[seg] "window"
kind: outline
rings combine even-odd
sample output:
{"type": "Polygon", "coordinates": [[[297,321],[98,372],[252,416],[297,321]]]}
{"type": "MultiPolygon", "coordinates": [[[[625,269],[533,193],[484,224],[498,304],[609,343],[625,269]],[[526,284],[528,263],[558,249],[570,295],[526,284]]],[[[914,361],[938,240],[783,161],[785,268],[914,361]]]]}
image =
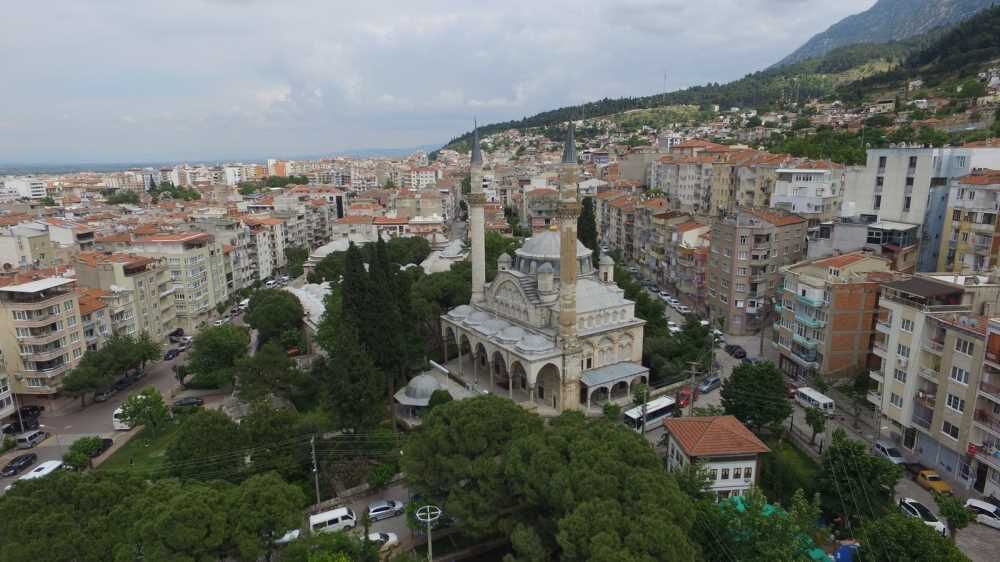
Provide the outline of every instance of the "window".
{"type": "Polygon", "coordinates": [[[875,195],[873,201],[873,209],[878,211],[881,207],[882,197],[881,195],[875,195]]]}
{"type": "Polygon", "coordinates": [[[747,267],[738,267],[737,270],[737,275],[742,276],[746,276],[750,273],[747,267]]]}
{"type": "Polygon", "coordinates": [[[737,300],[735,301],[737,309],[738,308],[744,308],[745,301],[743,300],[737,300]]]}
{"type": "Polygon", "coordinates": [[[947,396],[947,403],[948,407],[959,412],[964,412],[965,404],[965,400],[959,397],[949,393],[947,396]]]}
{"type": "Polygon", "coordinates": [[[74,343],[79,341],[79,332],[78,332],[73,331],[70,335],[70,342],[74,343]]]}
{"type": "Polygon", "coordinates": [[[903,358],[910,358],[910,347],[902,344],[897,344],[897,355],[903,358]]]}
{"type": "Polygon", "coordinates": [[[903,208],[903,212],[907,212],[910,210],[911,206],[912,197],[910,196],[906,196],[904,197],[903,208]]]}
{"type": "Polygon", "coordinates": [[[879,175],[876,179],[876,188],[880,188],[884,186],[884,177],[880,176],[879,175]]]}
{"type": "Polygon", "coordinates": [[[23,328],[19,327],[17,328],[16,329],[16,336],[19,337],[30,337],[31,334],[29,329],[27,328],[23,328]]]}
{"type": "Polygon", "coordinates": [[[942,428],[942,433],[944,433],[953,439],[958,440],[959,436],[959,427],[954,425],[947,421],[944,421],[942,428]]]}
{"type": "Polygon", "coordinates": [[[902,397],[894,393],[890,393],[890,403],[898,408],[903,408],[903,401],[902,397]]]}
{"type": "Polygon", "coordinates": [[[914,168],[917,166],[917,162],[918,158],[917,156],[910,156],[909,159],[908,167],[910,168],[914,168]]]}
{"type": "Polygon", "coordinates": [[[752,477],[752,467],[745,467],[744,470],[744,476],[742,476],[746,479],[751,479],[752,477]]]}
{"type": "Polygon", "coordinates": [[[914,178],[912,177],[907,177],[906,179],[905,186],[908,187],[912,188],[914,185],[914,178]]]}
{"type": "Polygon", "coordinates": [[[31,387],[42,387],[46,386],[44,379],[35,377],[29,377],[25,379],[26,381],[26,386],[31,387]]]}
{"type": "Polygon", "coordinates": [[[969,373],[967,370],[954,366],[953,366],[951,370],[950,378],[955,381],[962,384],[968,384],[969,377],[969,373]]]}
{"type": "Polygon", "coordinates": [[[67,325],[70,326],[75,326],[77,322],[77,320],[76,316],[69,316],[67,321],[67,325]]]}
{"type": "Polygon", "coordinates": [[[718,471],[715,469],[710,469],[709,472],[709,476],[712,481],[714,481],[718,480],[718,471]]]}
{"type": "Polygon", "coordinates": [[[8,393],[9,389],[8,378],[6,377],[0,377],[0,394],[8,393]]]}
{"type": "Polygon", "coordinates": [[[953,213],[952,220],[957,222],[961,221],[961,210],[954,210],[953,213]]]}
{"type": "Polygon", "coordinates": [[[894,379],[902,383],[906,383],[907,375],[905,371],[898,369],[894,369],[894,379]]]}
{"type": "Polygon", "coordinates": [[[955,350],[966,355],[972,355],[974,351],[974,343],[970,341],[959,338],[956,341],[955,350]]]}
{"type": "Polygon", "coordinates": [[[65,311],[69,311],[73,309],[73,304],[71,300],[67,300],[69,301],[65,301],[64,306],[65,307],[63,307],[65,311]]]}
{"type": "Polygon", "coordinates": [[[740,238],[740,245],[743,246],[747,246],[749,243],[749,236],[747,235],[741,235],[740,238]]]}
{"type": "Polygon", "coordinates": [[[734,468],[733,471],[733,479],[740,479],[741,477],[741,468],[734,468]]]}
{"type": "Polygon", "coordinates": [[[73,357],[75,358],[79,358],[82,356],[82,352],[81,348],[75,348],[73,351],[73,357]]]}
{"type": "Polygon", "coordinates": [[[901,331],[912,333],[914,325],[913,321],[909,319],[903,318],[901,321],[901,331]]]}
{"type": "Polygon", "coordinates": [[[740,250],[738,254],[738,259],[744,261],[749,259],[749,252],[744,250],[740,250]]]}
{"type": "Polygon", "coordinates": [[[741,292],[746,292],[747,290],[747,285],[744,283],[738,282],[740,283],[736,283],[735,288],[736,291],[741,292]]]}
{"type": "Polygon", "coordinates": [[[28,311],[18,310],[13,310],[13,316],[15,320],[29,320],[30,318],[28,311]]]}
{"type": "Polygon", "coordinates": [[[728,468],[725,468],[721,469],[721,479],[724,480],[728,480],[729,478],[729,470],[728,468]]]}

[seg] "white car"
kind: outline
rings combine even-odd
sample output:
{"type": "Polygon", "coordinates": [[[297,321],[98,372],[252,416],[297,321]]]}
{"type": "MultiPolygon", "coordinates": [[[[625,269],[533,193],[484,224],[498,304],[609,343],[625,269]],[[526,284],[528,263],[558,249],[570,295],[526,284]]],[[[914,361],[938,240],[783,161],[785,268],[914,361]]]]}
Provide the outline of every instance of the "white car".
{"type": "Polygon", "coordinates": [[[219,319],[215,321],[214,320],[213,325],[216,327],[220,327],[225,325],[226,321],[222,319],[219,319]]]}
{"type": "Polygon", "coordinates": [[[368,541],[379,544],[379,550],[382,552],[386,552],[394,548],[399,545],[398,537],[395,533],[387,532],[376,532],[368,534],[368,541]]]}
{"type": "Polygon", "coordinates": [[[889,443],[882,441],[877,441],[873,446],[873,451],[876,455],[887,459],[894,464],[901,465],[907,463],[901,452],[889,443]]]}
{"type": "Polygon", "coordinates": [[[902,513],[907,516],[919,519],[939,533],[943,536],[948,537],[948,530],[945,524],[938,519],[928,508],[916,500],[911,498],[900,498],[899,503],[899,507],[902,513]]]}
{"type": "Polygon", "coordinates": [[[677,312],[684,315],[687,315],[691,313],[691,309],[687,306],[681,304],[676,307],[677,312]]]}
{"type": "Polygon", "coordinates": [[[289,531],[279,538],[274,540],[274,544],[281,545],[285,545],[290,543],[296,540],[300,537],[301,533],[300,529],[294,529],[289,531]]]}
{"type": "Polygon", "coordinates": [[[965,502],[966,509],[973,513],[977,522],[986,525],[995,529],[1000,529],[1000,507],[991,503],[972,498],[965,502]]]}

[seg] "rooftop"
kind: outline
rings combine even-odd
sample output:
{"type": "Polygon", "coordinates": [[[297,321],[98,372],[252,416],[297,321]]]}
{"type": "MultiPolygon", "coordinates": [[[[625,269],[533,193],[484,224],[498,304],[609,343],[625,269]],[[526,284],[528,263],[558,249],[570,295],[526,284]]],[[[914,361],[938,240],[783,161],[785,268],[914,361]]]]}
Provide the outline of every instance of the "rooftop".
{"type": "Polygon", "coordinates": [[[947,296],[957,294],[961,294],[962,290],[952,285],[920,277],[911,277],[911,278],[892,282],[884,284],[886,287],[926,298],[931,298],[947,296]]]}
{"type": "Polygon", "coordinates": [[[696,457],[705,457],[763,453],[771,451],[768,447],[733,416],[688,417],[684,418],[668,418],[663,422],[667,432],[672,435],[686,455],[696,457]]]}
{"type": "Polygon", "coordinates": [[[93,313],[95,311],[106,307],[106,303],[101,299],[109,293],[99,288],[79,288],[78,293],[79,306],[81,316],[93,313]]]}
{"type": "Polygon", "coordinates": [[[49,277],[18,284],[13,284],[0,287],[0,291],[16,293],[34,293],[75,283],[75,279],[60,277],[49,277]]]}
{"type": "Polygon", "coordinates": [[[187,232],[185,233],[161,233],[139,239],[134,242],[139,243],[173,243],[196,242],[211,240],[211,236],[207,233],[195,232],[187,232]]]}

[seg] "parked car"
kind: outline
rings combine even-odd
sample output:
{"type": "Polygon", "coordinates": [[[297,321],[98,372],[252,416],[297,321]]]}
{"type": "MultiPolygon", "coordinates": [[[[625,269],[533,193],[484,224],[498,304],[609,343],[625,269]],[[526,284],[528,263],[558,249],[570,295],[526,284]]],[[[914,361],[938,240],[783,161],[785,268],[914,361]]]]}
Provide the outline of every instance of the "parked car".
{"type": "MultiPolygon", "coordinates": [[[[683,408],[688,406],[692,399],[692,392],[690,386],[684,386],[677,391],[675,402],[677,408],[683,408]]],[[[697,386],[694,393],[694,398],[696,401],[699,395],[697,386]]]]}
{"type": "Polygon", "coordinates": [[[3,426],[2,433],[8,435],[17,435],[32,430],[37,429],[40,425],[37,418],[25,418],[22,420],[17,420],[7,425],[3,426]]]}
{"type": "Polygon", "coordinates": [[[676,307],[677,312],[678,312],[683,315],[687,315],[692,313],[691,309],[687,306],[682,304],[676,307]]]}
{"type": "Polygon", "coordinates": [[[395,533],[377,532],[368,534],[368,541],[379,545],[379,550],[382,552],[387,552],[399,545],[398,537],[395,533]]]}
{"type": "Polygon", "coordinates": [[[290,543],[296,540],[300,537],[301,533],[301,529],[294,529],[287,532],[278,539],[274,540],[274,544],[281,545],[285,545],[290,543]]]}
{"type": "Polygon", "coordinates": [[[173,360],[175,358],[180,354],[180,351],[176,349],[172,348],[167,351],[164,356],[164,360],[167,361],[173,360]]]}
{"type": "Polygon", "coordinates": [[[380,500],[369,505],[368,514],[369,520],[373,522],[392,517],[402,514],[405,508],[404,503],[393,500],[380,500]]]}
{"type": "Polygon", "coordinates": [[[952,494],[950,485],[942,479],[936,471],[930,469],[926,469],[920,471],[917,475],[916,480],[917,484],[929,491],[948,495],[952,494]]]}
{"type": "Polygon", "coordinates": [[[14,415],[15,418],[20,417],[21,419],[25,419],[29,418],[34,419],[38,418],[44,410],[44,406],[34,405],[26,405],[20,407],[14,415]]]}
{"type": "Polygon", "coordinates": [[[219,319],[213,322],[213,326],[218,327],[223,326],[227,323],[224,319],[219,319]]]}
{"type": "Polygon", "coordinates": [[[204,405],[204,400],[199,397],[185,397],[177,400],[173,402],[172,407],[176,409],[177,408],[196,407],[200,407],[204,405]]]}
{"type": "Polygon", "coordinates": [[[737,359],[744,359],[747,355],[745,349],[738,345],[730,344],[725,346],[725,351],[731,356],[737,359]]]}
{"type": "Polygon", "coordinates": [[[901,465],[905,464],[906,460],[898,449],[889,443],[882,441],[876,441],[872,448],[875,455],[885,458],[894,464],[901,465]]]}
{"type": "Polygon", "coordinates": [[[899,507],[902,513],[907,516],[919,519],[927,525],[931,527],[943,536],[948,536],[948,531],[946,525],[942,522],[925,506],[916,500],[911,498],[900,498],[899,503],[899,507]]]}
{"type": "Polygon", "coordinates": [[[721,387],[721,378],[717,375],[712,375],[702,381],[698,387],[699,394],[705,394],[714,390],[721,387]]]}
{"type": "Polygon", "coordinates": [[[108,438],[101,438],[101,446],[96,450],[95,450],[91,456],[91,458],[95,458],[99,456],[108,450],[112,447],[114,443],[112,439],[108,438]]]}
{"type": "Polygon", "coordinates": [[[128,377],[122,377],[114,382],[111,387],[114,391],[118,392],[127,389],[135,381],[128,377]]]}
{"type": "Polygon", "coordinates": [[[37,454],[33,453],[26,454],[20,455],[8,462],[0,472],[0,477],[8,477],[15,476],[24,470],[36,463],[38,458],[37,454]]]}
{"type": "Polygon", "coordinates": [[[975,515],[975,520],[980,523],[996,529],[1000,529],[1000,507],[992,503],[985,501],[971,498],[966,501],[965,506],[971,513],[975,515]]]}
{"type": "Polygon", "coordinates": [[[104,402],[110,399],[116,392],[113,388],[109,387],[110,388],[105,389],[95,392],[94,397],[94,402],[104,402]]]}

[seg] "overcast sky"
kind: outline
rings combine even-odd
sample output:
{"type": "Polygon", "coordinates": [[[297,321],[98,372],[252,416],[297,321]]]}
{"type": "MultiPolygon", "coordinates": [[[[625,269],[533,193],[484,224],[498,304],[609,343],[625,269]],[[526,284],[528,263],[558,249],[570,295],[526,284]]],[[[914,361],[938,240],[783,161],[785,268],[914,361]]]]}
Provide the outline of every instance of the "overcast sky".
{"type": "Polygon", "coordinates": [[[0,46],[0,162],[111,162],[307,155],[364,147],[400,147],[443,142],[469,129],[474,115],[482,122],[494,122],[598,98],[662,92],[665,73],[669,90],[712,81],[727,81],[772,64],[842,17],[868,8],[875,0],[402,0],[48,0],[5,3],[0,46]]]}

